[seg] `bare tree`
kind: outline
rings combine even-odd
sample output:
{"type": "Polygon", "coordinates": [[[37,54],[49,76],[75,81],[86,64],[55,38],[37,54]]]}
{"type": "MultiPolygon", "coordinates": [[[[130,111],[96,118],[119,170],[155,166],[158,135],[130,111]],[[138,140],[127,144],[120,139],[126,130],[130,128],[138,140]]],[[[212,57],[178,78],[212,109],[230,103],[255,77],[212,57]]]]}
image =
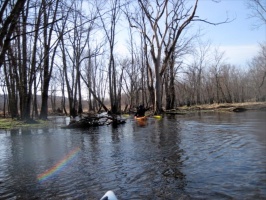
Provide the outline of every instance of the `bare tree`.
{"type": "Polygon", "coordinates": [[[42,100],[41,108],[39,117],[42,119],[47,119],[48,113],[48,95],[50,80],[52,75],[53,65],[57,47],[58,47],[58,40],[57,40],[53,43],[52,37],[53,37],[54,30],[56,27],[56,21],[58,20],[58,16],[57,13],[59,9],[59,6],[60,0],[56,0],[51,4],[52,3],[45,1],[47,0],[42,0],[43,10],[43,20],[42,18],[43,26],[43,44],[44,54],[42,66],[43,71],[42,76],[42,92],[41,96],[42,100]],[[50,23],[50,26],[47,25],[50,23]]]}
{"type": "Polygon", "coordinates": [[[62,79],[64,80],[67,94],[68,96],[68,101],[70,116],[74,117],[83,112],[83,108],[82,101],[83,97],[82,94],[85,90],[82,90],[82,79],[88,88],[89,85],[89,95],[97,94],[94,89],[94,79],[93,74],[94,67],[93,69],[92,59],[101,54],[102,43],[97,44],[97,42],[93,43],[96,26],[95,20],[97,19],[97,12],[92,6],[89,13],[85,14],[82,9],[84,5],[82,1],[72,1],[72,3],[68,10],[64,10],[64,20],[61,25],[57,25],[60,27],[64,27],[59,35],[60,41],[60,47],[62,55],[62,63],[58,65],[62,67],[61,71],[63,76],[62,79]]]}
{"type": "Polygon", "coordinates": [[[9,53],[9,51],[7,51],[7,58],[9,58],[8,61],[4,62],[3,65],[3,73],[5,80],[5,84],[7,88],[8,97],[9,105],[9,112],[12,118],[18,117],[19,116],[18,107],[18,90],[16,86],[17,84],[17,79],[18,81],[17,75],[18,69],[17,60],[13,54],[9,53]]]}
{"type": "Polygon", "coordinates": [[[28,0],[21,14],[17,20],[18,25],[15,30],[13,34],[14,39],[10,41],[10,45],[7,51],[7,58],[11,61],[5,63],[6,80],[10,87],[9,91],[10,101],[11,105],[13,106],[11,110],[11,115],[13,116],[18,114],[17,111],[13,111],[13,108],[16,109],[17,101],[19,99],[19,107],[21,119],[26,120],[30,118],[30,114],[32,97],[32,90],[33,82],[36,76],[36,48],[38,36],[38,31],[33,31],[33,35],[28,34],[27,30],[38,30],[40,23],[38,23],[40,15],[37,10],[35,4],[31,4],[28,0]],[[30,19],[36,19],[37,22],[35,23],[30,19]],[[6,67],[10,67],[7,71],[6,67]],[[16,97],[19,93],[19,98],[16,97]],[[30,24],[36,24],[33,26],[30,24]],[[31,38],[33,41],[31,44],[31,38]],[[32,10],[35,9],[35,12],[32,10]]]}
{"type": "Polygon", "coordinates": [[[114,50],[115,44],[116,28],[120,13],[120,0],[111,0],[107,2],[111,3],[110,4],[110,11],[105,13],[105,15],[102,14],[99,6],[97,7],[102,24],[104,32],[108,42],[109,48],[109,57],[108,66],[109,86],[110,99],[111,107],[111,111],[112,113],[116,113],[121,109],[117,106],[119,106],[117,90],[117,85],[116,70],[115,63],[114,50]],[[106,16],[109,15],[108,17],[106,16]]]}
{"type": "Polygon", "coordinates": [[[216,89],[215,87],[216,95],[216,102],[218,103],[220,103],[224,100],[220,97],[223,96],[224,96],[221,86],[221,81],[222,77],[221,75],[223,62],[224,56],[224,52],[221,52],[217,49],[215,49],[214,54],[214,61],[212,65],[212,72],[213,76],[215,79],[215,83],[216,89]]]}
{"type": "Polygon", "coordinates": [[[200,19],[196,14],[198,4],[198,0],[195,0],[194,5],[189,6],[188,2],[181,0],[173,1],[169,0],[159,1],[143,1],[139,0],[138,3],[141,10],[143,11],[145,19],[147,20],[147,25],[143,26],[135,15],[130,14],[132,17],[129,16],[131,26],[137,28],[143,35],[143,37],[148,45],[150,53],[153,63],[155,74],[155,86],[156,90],[155,99],[155,111],[158,113],[162,112],[162,77],[165,71],[169,66],[169,61],[173,53],[176,49],[177,43],[180,39],[182,35],[190,23],[195,21],[199,21],[215,25],[227,22],[229,20],[219,23],[212,23],[206,20],[200,19]]]}
{"type": "Polygon", "coordinates": [[[75,76],[72,80],[73,84],[74,87],[72,88],[73,96],[73,102],[69,104],[70,108],[70,114],[75,117],[75,112],[79,113],[80,115],[83,111],[82,105],[81,84],[81,77],[80,79],[81,67],[82,61],[83,61],[87,58],[85,55],[85,49],[87,46],[88,42],[90,38],[90,31],[92,30],[94,22],[93,20],[89,21],[89,23],[85,23],[86,19],[80,12],[82,9],[83,2],[81,1],[74,1],[74,2],[73,6],[75,10],[72,14],[73,24],[74,28],[73,31],[69,32],[68,37],[68,41],[69,41],[71,45],[66,50],[67,53],[69,57],[71,64],[72,67],[73,65],[73,69],[72,71],[75,76]],[[69,52],[71,48],[72,52],[69,52]]]}
{"type": "Polygon", "coordinates": [[[194,58],[191,71],[192,69],[194,76],[195,74],[194,79],[193,83],[194,83],[195,96],[193,100],[191,100],[195,102],[193,103],[201,104],[204,98],[203,97],[205,88],[203,86],[203,74],[204,70],[210,61],[210,55],[209,57],[210,51],[210,45],[211,45],[209,41],[205,42],[198,40],[197,42],[198,44],[196,49],[198,50],[194,51],[194,58]]]}
{"type": "Polygon", "coordinates": [[[256,21],[256,23],[254,23],[254,27],[257,28],[261,27],[266,25],[266,2],[263,0],[248,0],[247,2],[247,6],[250,10],[249,18],[254,18],[256,21]]]}
{"type": "Polygon", "coordinates": [[[99,53],[102,45],[97,49],[97,47],[94,53],[89,49],[88,54],[90,57],[89,56],[88,61],[86,64],[85,72],[87,80],[84,80],[88,88],[89,85],[88,92],[88,97],[89,111],[101,111],[99,110],[103,107],[102,105],[104,101],[106,95],[107,81],[108,83],[107,78],[104,67],[103,54],[99,53]],[[94,98],[95,95],[98,98],[94,98]]]}
{"type": "Polygon", "coordinates": [[[256,96],[256,99],[257,101],[264,100],[265,102],[266,98],[266,55],[266,44],[261,44],[260,46],[260,50],[257,56],[255,56],[249,64],[249,72],[252,83],[254,84],[252,88],[253,88],[255,92],[254,96],[256,96]]]}
{"type": "Polygon", "coordinates": [[[17,0],[16,3],[12,4],[10,0],[4,0],[2,4],[1,2],[0,9],[0,22],[1,26],[0,31],[0,69],[2,65],[3,64],[6,52],[8,50],[10,43],[12,35],[13,34],[15,29],[18,22],[19,16],[24,7],[26,0],[17,0]],[[8,13],[7,16],[3,16],[7,13],[8,13]]]}

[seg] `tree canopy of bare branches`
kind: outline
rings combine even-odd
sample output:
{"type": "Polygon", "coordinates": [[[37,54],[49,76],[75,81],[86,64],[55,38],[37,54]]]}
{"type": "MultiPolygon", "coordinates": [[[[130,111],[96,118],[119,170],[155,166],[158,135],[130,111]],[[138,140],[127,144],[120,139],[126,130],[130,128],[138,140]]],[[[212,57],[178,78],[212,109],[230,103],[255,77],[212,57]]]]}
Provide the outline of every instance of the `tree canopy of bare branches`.
{"type": "MultiPolygon", "coordinates": [[[[85,108],[90,112],[96,112],[101,110],[110,111],[115,114],[127,109],[133,110],[139,104],[145,104],[157,113],[161,113],[165,109],[172,109],[180,105],[187,105],[207,103],[238,102],[254,100],[266,100],[265,87],[266,78],[265,61],[265,44],[261,44],[259,53],[249,64],[248,73],[226,62],[224,53],[211,48],[211,44],[201,41],[198,33],[189,28],[194,23],[206,23],[212,25],[218,25],[229,22],[229,18],[220,22],[213,22],[209,19],[202,19],[197,14],[199,0],[143,0],[130,1],[110,0],[106,1],[68,0],[23,0],[15,1],[3,0],[0,8],[0,58],[1,90],[4,95],[4,111],[14,118],[18,117],[24,120],[31,118],[37,118],[47,119],[50,109],[53,113],[59,110],[73,117],[84,112],[85,108]],[[123,37],[127,37],[129,53],[121,55],[117,44],[123,37]],[[193,58],[189,61],[183,60],[188,54],[193,58]]],[[[251,0],[253,11],[257,11],[256,17],[265,16],[265,6],[261,0],[251,0]]],[[[265,23],[265,18],[261,18],[261,22],[265,23]]]]}
{"type": "Polygon", "coordinates": [[[257,21],[253,24],[255,28],[261,27],[266,25],[266,2],[262,0],[248,0],[247,2],[247,6],[250,10],[249,18],[253,18],[257,21]]]}

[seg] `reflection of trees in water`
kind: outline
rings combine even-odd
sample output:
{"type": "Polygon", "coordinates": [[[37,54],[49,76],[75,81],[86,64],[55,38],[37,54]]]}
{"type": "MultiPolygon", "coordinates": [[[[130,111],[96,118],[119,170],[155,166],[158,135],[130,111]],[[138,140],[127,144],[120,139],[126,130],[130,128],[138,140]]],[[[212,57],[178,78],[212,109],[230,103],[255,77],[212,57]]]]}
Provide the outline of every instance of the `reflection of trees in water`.
{"type": "Polygon", "coordinates": [[[38,185],[36,177],[37,177],[38,171],[39,166],[37,165],[39,157],[40,157],[39,153],[40,143],[32,135],[36,134],[38,130],[32,129],[10,129],[10,137],[8,137],[8,142],[4,146],[7,153],[7,159],[4,165],[1,163],[0,170],[2,173],[3,171],[6,177],[10,177],[4,181],[4,190],[2,187],[0,197],[2,193],[9,194],[20,193],[19,197],[22,199],[30,199],[34,191],[37,190],[38,185]]]}
{"type": "Polygon", "coordinates": [[[120,130],[122,130],[117,128],[117,127],[110,127],[111,131],[111,136],[112,142],[120,142],[120,134],[121,136],[120,130]]]}
{"type": "MultiPolygon", "coordinates": [[[[174,198],[177,193],[181,194],[186,185],[186,175],[182,171],[183,163],[182,156],[184,151],[180,148],[181,136],[180,138],[181,131],[181,127],[179,123],[176,119],[163,119],[158,121],[155,121],[154,125],[153,130],[150,135],[151,141],[157,148],[156,156],[157,156],[155,165],[155,169],[157,172],[155,176],[159,176],[159,180],[160,187],[155,187],[155,191],[156,196],[160,197],[169,198],[174,198]],[[172,189],[175,188],[175,190],[172,189]]],[[[156,180],[158,177],[155,177],[156,180]]]]}

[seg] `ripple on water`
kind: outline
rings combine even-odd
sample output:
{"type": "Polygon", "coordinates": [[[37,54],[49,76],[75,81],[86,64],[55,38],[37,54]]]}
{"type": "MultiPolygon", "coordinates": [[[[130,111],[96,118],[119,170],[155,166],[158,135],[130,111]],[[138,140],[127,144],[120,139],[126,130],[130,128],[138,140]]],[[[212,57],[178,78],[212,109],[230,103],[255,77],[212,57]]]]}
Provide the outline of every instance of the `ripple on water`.
{"type": "Polygon", "coordinates": [[[6,199],[98,199],[108,190],[114,190],[119,199],[170,199],[217,199],[261,199],[266,198],[266,170],[265,149],[256,132],[251,132],[257,127],[248,121],[256,115],[242,115],[224,114],[218,116],[214,115],[206,116],[185,116],[170,119],[166,118],[159,120],[149,119],[146,126],[141,127],[133,120],[128,120],[126,124],[117,129],[107,126],[85,130],[42,129],[9,134],[0,134],[0,197],[6,199]],[[45,181],[38,182],[37,178],[39,174],[52,167],[77,147],[81,149],[77,156],[56,174],[45,181]]]}
{"type": "Polygon", "coordinates": [[[257,190],[260,195],[265,196],[266,191],[265,187],[261,185],[262,181],[261,177],[266,175],[265,160],[263,157],[263,146],[256,140],[256,136],[246,131],[245,126],[237,126],[234,124],[227,123],[222,125],[217,123],[212,123],[206,124],[199,121],[188,121],[184,129],[183,140],[181,145],[185,151],[185,155],[190,155],[184,162],[185,168],[185,172],[189,181],[188,188],[194,197],[204,198],[204,196],[222,198],[241,198],[246,197],[250,198],[257,190]],[[195,141],[201,141],[195,145],[195,141]],[[208,191],[203,188],[210,188],[208,191]],[[261,176],[257,173],[261,171],[261,176]]]}

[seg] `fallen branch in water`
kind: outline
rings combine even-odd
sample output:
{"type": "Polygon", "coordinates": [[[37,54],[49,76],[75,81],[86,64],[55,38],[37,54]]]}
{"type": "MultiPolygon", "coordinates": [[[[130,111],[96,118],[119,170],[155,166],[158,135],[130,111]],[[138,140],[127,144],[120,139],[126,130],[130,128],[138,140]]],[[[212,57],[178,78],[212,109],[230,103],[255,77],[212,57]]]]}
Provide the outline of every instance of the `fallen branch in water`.
{"type": "Polygon", "coordinates": [[[82,117],[79,121],[73,120],[66,126],[61,128],[81,128],[96,127],[106,125],[110,125],[110,124],[115,127],[116,127],[121,124],[124,124],[125,122],[125,120],[123,119],[118,119],[116,115],[111,115],[113,116],[107,115],[105,115],[101,116],[90,116],[82,117]]]}

